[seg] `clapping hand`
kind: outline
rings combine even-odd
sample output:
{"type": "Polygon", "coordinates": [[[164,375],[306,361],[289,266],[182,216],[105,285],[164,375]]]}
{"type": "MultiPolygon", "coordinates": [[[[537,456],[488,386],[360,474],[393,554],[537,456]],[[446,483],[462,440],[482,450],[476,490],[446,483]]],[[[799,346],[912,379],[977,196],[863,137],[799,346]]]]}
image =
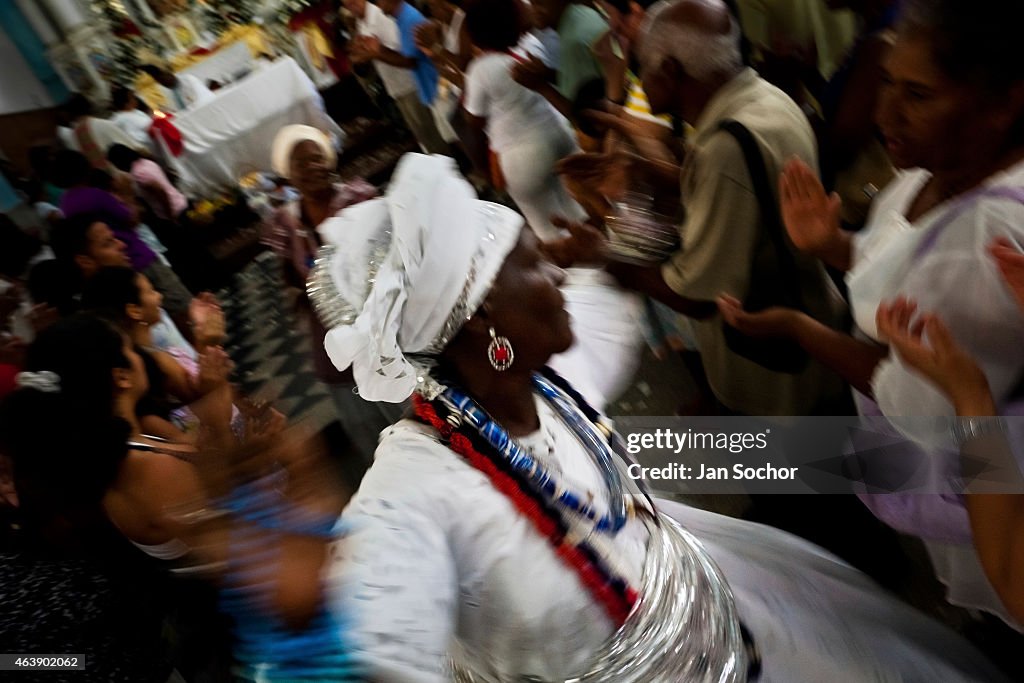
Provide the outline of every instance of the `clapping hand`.
{"type": "Polygon", "coordinates": [[[840,210],[842,201],[836,193],[826,194],[823,186],[815,173],[806,163],[795,157],[787,161],[780,178],[779,187],[781,214],[791,240],[799,250],[818,256],[828,251],[841,236],[840,210]]]}
{"type": "Polygon", "coordinates": [[[439,56],[435,52],[434,47],[440,44],[442,35],[440,23],[432,21],[428,21],[417,26],[414,31],[414,38],[416,46],[423,54],[432,59],[439,56]]]}
{"type": "Polygon", "coordinates": [[[219,303],[214,295],[208,292],[204,292],[191,301],[189,307],[189,319],[192,326],[195,343],[198,347],[213,346],[218,346],[223,343],[226,338],[226,325],[224,315],[219,303]]]}
{"type": "Polygon", "coordinates": [[[201,397],[189,406],[202,425],[217,428],[227,428],[230,424],[233,405],[233,392],[228,378],[234,365],[224,350],[219,347],[208,347],[199,355],[199,371],[197,379],[197,388],[201,397]]]}
{"type": "Polygon", "coordinates": [[[932,382],[950,398],[960,413],[968,409],[974,412],[978,409],[966,406],[990,405],[992,400],[987,380],[981,369],[969,354],[956,343],[945,324],[934,314],[918,314],[916,302],[900,297],[889,303],[881,303],[876,314],[876,324],[879,335],[896,351],[902,361],[932,382]]]}

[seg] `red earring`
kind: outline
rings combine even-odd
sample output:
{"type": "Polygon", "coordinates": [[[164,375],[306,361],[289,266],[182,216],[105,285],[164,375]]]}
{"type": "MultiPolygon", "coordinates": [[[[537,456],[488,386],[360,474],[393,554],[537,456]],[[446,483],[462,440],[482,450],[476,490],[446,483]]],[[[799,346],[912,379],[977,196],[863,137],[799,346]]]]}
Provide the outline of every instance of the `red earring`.
{"type": "Polygon", "coordinates": [[[493,327],[490,327],[489,332],[492,341],[490,343],[487,350],[488,358],[491,365],[496,371],[502,372],[508,370],[512,365],[514,361],[514,351],[508,339],[502,336],[497,336],[493,327]]]}

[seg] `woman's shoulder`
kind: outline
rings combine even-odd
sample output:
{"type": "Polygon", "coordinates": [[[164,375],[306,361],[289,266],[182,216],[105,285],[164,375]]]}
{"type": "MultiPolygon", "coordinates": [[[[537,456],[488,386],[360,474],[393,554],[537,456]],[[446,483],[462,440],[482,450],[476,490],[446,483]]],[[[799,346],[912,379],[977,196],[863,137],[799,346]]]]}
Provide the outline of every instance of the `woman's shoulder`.
{"type": "Polygon", "coordinates": [[[472,471],[459,456],[441,441],[437,433],[429,426],[411,419],[402,419],[383,432],[370,472],[376,470],[393,475],[406,474],[417,477],[448,477],[461,471],[472,471]]]}
{"type": "Polygon", "coordinates": [[[436,433],[429,427],[409,419],[400,421],[384,432],[374,456],[374,462],[364,477],[349,507],[354,512],[368,501],[381,500],[400,505],[422,508],[443,508],[456,492],[479,481],[482,475],[440,441],[436,433]]]}

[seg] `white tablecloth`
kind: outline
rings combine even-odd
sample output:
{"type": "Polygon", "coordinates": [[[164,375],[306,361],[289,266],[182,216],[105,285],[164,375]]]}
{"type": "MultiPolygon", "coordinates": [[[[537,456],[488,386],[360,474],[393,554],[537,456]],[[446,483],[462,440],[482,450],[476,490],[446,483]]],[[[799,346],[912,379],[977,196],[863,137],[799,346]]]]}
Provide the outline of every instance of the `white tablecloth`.
{"type": "Polygon", "coordinates": [[[271,146],[278,129],[290,124],[305,124],[317,127],[342,140],[342,131],[324,111],[322,99],[311,80],[291,58],[284,58],[232,85],[216,92],[213,100],[176,116],[173,122],[182,134],[185,149],[180,157],[171,156],[161,139],[165,157],[179,175],[182,189],[192,195],[205,195],[218,186],[234,185],[240,177],[252,171],[265,171],[271,168],[271,146]]]}
{"type": "Polygon", "coordinates": [[[243,74],[253,70],[255,63],[250,48],[244,40],[240,40],[219,50],[194,66],[185,69],[179,73],[195,76],[204,84],[213,79],[222,84],[233,82],[243,74]]]}

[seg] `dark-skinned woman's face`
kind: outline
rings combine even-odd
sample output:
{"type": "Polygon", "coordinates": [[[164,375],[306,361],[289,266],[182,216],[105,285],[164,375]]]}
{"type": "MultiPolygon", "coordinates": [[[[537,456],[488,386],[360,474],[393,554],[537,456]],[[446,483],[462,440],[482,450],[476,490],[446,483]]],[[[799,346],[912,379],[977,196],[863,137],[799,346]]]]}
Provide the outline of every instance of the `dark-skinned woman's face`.
{"type": "Polygon", "coordinates": [[[565,272],[545,259],[539,249],[539,242],[531,230],[524,229],[516,246],[508,256],[485,303],[486,323],[494,327],[496,334],[508,338],[514,350],[516,363],[531,369],[540,369],[552,355],[563,352],[572,345],[573,336],[564,299],[559,289],[565,277],[565,272]]]}
{"type": "Polygon", "coordinates": [[[305,140],[294,147],[291,155],[290,166],[291,182],[302,194],[313,194],[323,190],[330,185],[332,170],[329,166],[327,157],[319,145],[309,140],[305,140]]]}
{"type": "Polygon", "coordinates": [[[1006,133],[998,131],[998,122],[1004,105],[975,85],[954,80],[943,71],[934,59],[932,44],[927,38],[903,34],[895,43],[883,63],[883,72],[876,113],[876,120],[893,164],[899,168],[921,167],[934,172],[942,172],[962,166],[978,151],[1001,145],[1003,141],[992,139],[1006,133]]]}

